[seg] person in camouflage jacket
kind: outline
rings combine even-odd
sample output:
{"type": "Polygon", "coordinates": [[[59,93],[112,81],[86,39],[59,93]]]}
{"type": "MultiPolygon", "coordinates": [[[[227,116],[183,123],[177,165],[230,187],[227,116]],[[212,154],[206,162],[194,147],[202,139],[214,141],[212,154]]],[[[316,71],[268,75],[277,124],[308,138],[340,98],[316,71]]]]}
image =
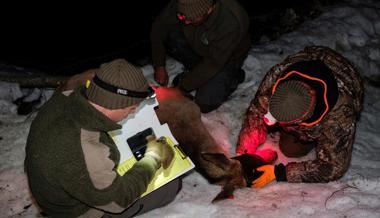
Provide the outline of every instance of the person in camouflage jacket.
{"type": "Polygon", "coordinates": [[[236,154],[251,153],[256,153],[259,145],[265,142],[268,132],[275,129],[280,130],[280,150],[288,157],[299,157],[305,155],[314,147],[316,152],[316,158],[312,160],[282,164],[271,166],[267,165],[256,170],[263,171],[262,176],[253,182],[251,186],[260,188],[274,180],[296,183],[303,182],[308,183],[327,182],[339,179],[343,176],[349,167],[356,129],[356,124],[362,108],[363,93],[364,89],[360,76],[350,63],[342,56],[328,47],[316,46],[311,46],[293,55],[288,56],[283,62],[272,67],[262,81],[256,94],[249,107],[240,133],[236,150],[236,154]]]}

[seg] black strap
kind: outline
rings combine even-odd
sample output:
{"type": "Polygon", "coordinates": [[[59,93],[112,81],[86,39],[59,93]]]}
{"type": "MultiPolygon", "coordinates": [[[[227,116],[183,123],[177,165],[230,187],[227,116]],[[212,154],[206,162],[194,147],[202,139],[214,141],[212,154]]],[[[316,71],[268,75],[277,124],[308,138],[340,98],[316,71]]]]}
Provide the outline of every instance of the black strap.
{"type": "Polygon", "coordinates": [[[93,77],[93,82],[98,86],[104,89],[113,93],[125,96],[139,98],[147,98],[151,97],[151,98],[155,97],[155,93],[153,89],[150,87],[149,86],[148,91],[142,92],[135,91],[122,88],[114,86],[105,82],[95,75],[94,79],[93,77]]]}

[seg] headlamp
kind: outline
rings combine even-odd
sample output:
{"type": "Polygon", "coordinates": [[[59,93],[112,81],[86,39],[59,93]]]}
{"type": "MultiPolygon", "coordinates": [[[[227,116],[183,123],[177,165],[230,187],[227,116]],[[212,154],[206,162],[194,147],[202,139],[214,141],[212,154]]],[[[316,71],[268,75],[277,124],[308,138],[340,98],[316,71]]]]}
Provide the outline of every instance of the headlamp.
{"type": "Polygon", "coordinates": [[[156,97],[156,95],[153,89],[154,88],[148,87],[148,91],[143,92],[135,91],[118,87],[107,83],[102,80],[97,76],[95,74],[95,76],[93,79],[94,84],[95,84],[103,89],[113,93],[129,97],[140,98],[151,99],[156,97]]]}

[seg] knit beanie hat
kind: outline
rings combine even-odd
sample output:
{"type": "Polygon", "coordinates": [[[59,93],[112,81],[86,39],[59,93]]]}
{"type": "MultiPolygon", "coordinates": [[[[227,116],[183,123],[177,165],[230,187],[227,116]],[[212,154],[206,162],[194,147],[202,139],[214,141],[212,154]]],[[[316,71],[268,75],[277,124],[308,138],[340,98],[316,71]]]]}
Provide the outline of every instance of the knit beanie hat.
{"type": "Polygon", "coordinates": [[[282,122],[290,122],[296,120],[306,120],[312,116],[314,110],[316,98],[315,96],[315,92],[310,86],[303,82],[295,80],[291,80],[280,83],[276,88],[274,93],[271,98],[269,102],[269,112],[277,121],[282,122]]]}
{"type": "Polygon", "coordinates": [[[178,0],[178,5],[177,7],[178,13],[182,14],[187,18],[185,19],[193,20],[200,17],[204,16],[208,11],[213,4],[213,0],[178,0]]]}
{"type": "Polygon", "coordinates": [[[105,89],[98,83],[94,82],[94,79],[98,79],[102,83],[108,84],[117,88],[140,92],[144,92],[148,91],[149,86],[146,79],[143,74],[141,69],[129,63],[124,59],[117,59],[108,63],[102,64],[97,72],[95,76],[90,83],[85,92],[86,97],[92,102],[109,109],[119,109],[134,105],[139,103],[144,100],[144,98],[132,97],[118,94],[105,89]]]}

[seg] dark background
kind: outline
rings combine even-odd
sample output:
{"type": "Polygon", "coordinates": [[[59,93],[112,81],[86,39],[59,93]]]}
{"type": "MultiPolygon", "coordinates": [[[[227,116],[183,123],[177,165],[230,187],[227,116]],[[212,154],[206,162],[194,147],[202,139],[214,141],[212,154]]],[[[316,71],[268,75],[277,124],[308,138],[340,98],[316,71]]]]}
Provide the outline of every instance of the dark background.
{"type": "MultiPolygon", "coordinates": [[[[19,3],[12,5],[2,5],[0,11],[0,63],[20,66],[30,69],[35,69],[49,74],[64,75],[71,75],[93,67],[98,67],[100,64],[118,57],[122,57],[137,65],[142,65],[150,62],[150,52],[149,33],[152,22],[162,8],[167,4],[168,0],[142,0],[138,1],[87,3],[60,4],[56,2],[42,5],[19,3]]],[[[253,44],[261,43],[264,35],[266,40],[273,40],[281,34],[291,30],[305,20],[315,18],[320,12],[321,6],[335,3],[340,0],[287,0],[280,3],[272,0],[261,1],[239,0],[248,13],[251,21],[250,31],[253,44]],[[289,9],[296,15],[289,19],[289,9]]]]}

